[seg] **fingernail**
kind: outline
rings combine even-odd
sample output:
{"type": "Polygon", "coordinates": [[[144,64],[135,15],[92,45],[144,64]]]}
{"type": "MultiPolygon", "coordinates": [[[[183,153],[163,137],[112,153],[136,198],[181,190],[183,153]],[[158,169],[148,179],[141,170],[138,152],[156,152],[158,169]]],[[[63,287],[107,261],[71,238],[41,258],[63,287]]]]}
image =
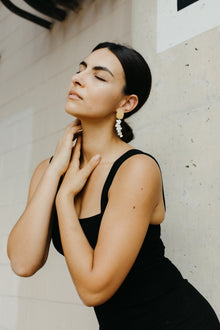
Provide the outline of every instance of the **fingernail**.
{"type": "Polygon", "coordinates": [[[93,159],[93,160],[97,162],[97,161],[102,157],[98,154],[94,156],[93,159]]]}

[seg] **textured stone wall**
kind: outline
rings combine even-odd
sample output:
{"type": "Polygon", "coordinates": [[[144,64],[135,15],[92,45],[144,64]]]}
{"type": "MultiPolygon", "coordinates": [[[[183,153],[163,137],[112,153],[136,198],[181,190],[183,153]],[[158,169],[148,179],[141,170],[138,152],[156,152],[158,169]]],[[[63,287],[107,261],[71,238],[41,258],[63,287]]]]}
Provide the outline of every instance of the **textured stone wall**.
{"type": "MultiPolygon", "coordinates": [[[[59,138],[63,134],[65,126],[73,119],[64,110],[66,95],[72,74],[77,71],[79,62],[87,55],[98,42],[109,40],[131,43],[131,1],[125,0],[87,0],[82,3],[82,8],[78,14],[71,12],[63,23],[56,22],[52,30],[47,30],[13,14],[0,3],[0,53],[1,57],[0,66],[0,279],[0,330],[65,330],[69,329],[74,330],[97,329],[97,322],[92,309],[83,306],[74,288],[63,257],[56,252],[52,245],[47,263],[37,274],[30,278],[20,278],[11,271],[6,252],[6,245],[9,232],[22,213],[25,207],[30,180],[34,170],[41,160],[52,156],[59,138]]],[[[21,0],[16,1],[16,5],[36,13],[21,0]]]]}
{"type": "MultiPolygon", "coordinates": [[[[162,229],[167,256],[176,264],[183,274],[211,303],[220,317],[220,242],[219,238],[220,228],[219,216],[220,212],[220,176],[219,172],[220,122],[219,110],[220,106],[219,85],[220,75],[219,56],[220,50],[219,37],[220,29],[218,25],[181,41],[169,42],[169,33],[165,44],[171,46],[162,51],[158,46],[162,31],[158,28],[159,10],[157,4],[162,0],[85,0],[79,14],[71,13],[63,23],[56,22],[52,30],[48,31],[11,13],[0,2],[0,204],[0,330],[86,330],[95,330],[98,326],[92,309],[83,306],[75,291],[63,257],[56,252],[52,245],[47,263],[37,274],[30,278],[20,278],[11,271],[6,252],[6,244],[9,232],[23,211],[26,203],[29,183],[34,170],[40,161],[52,155],[59,138],[63,133],[65,127],[72,119],[64,110],[65,99],[69,82],[79,63],[98,42],[106,40],[123,42],[131,44],[144,55],[150,65],[153,77],[152,91],[146,105],[136,114],[129,121],[133,127],[136,138],[131,144],[152,154],[158,159],[162,168],[167,206],[167,214],[162,229]]],[[[191,15],[190,7],[194,9],[202,2],[198,1],[184,10],[191,15]]],[[[23,0],[17,0],[16,5],[29,9],[23,0]]],[[[217,12],[218,1],[213,2],[217,12]]]]}
{"type": "MultiPolygon", "coordinates": [[[[152,90],[147,103],[130,121],[135,130],[136,136],[133,145],[154,155],[160,163],[162,168],[167,206],[166,218],[162,226],[163,238],[166,248],[166,255],[176,264],[183,274],[210,302],[220,317],[220,220],[220,152],[220,67],[219,63],[220,45],[219,41],[220,29],[220,19],[217,27],[204,31],[208,16],[211,21],[211,16],[214,11],[209,1],[199,1],[185,9],[181,14],[181,20],[185,19],[185,25],[190,24],[191,9],[198,14],[191,23],[197,25],[201,25],[201,33],[181,42],[177,43],[179,30],[176,28],[175,46],[173,46],[173,36],[167,35],[164,44],[172,45],[164,51],[158,52],[158,42],[161,38],[161,31],[158,27],[159,23],[159,8],[156,1],[132,0],[132,44],[145,56],[152,70],[153,80],[152,90]]],[[[220,3],[214,0],[213,5],[218,13],[220,9],[220,3]]],[[[181,30],[180,38],[184,37],[181,30]]],[[[158,0],[159,5],[163,0],[158,0]]],[[[190,32],[190,26],[186,27],[190,32]]]]}

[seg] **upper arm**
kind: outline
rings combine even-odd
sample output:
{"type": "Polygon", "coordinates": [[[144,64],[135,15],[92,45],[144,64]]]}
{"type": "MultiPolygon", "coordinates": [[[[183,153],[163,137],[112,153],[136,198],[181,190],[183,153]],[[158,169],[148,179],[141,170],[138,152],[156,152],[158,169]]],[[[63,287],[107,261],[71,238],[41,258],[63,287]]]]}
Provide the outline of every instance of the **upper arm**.
{"type": "MultiPolygon", "coordinates": [[[[49,165],[50,158],[49,158],[40,162],[36,168],[33,174],[30,182],[28,195],[26,208],[30,202],[39,183],[49,165]]],[[[43,257],[41,268],[44,265],[47,259],[49,251],[49,248],[51,236],[51,228],[50,226],[47,240],[47,242],[44,255],[44,259],[43,257]]]]}
{"type": "Polygon", "coordinates": [[[94,278],[98,279],[100,290],[103,294],[104,301],[110,298],[116,291],[122,283],[132,266],[139,252],[147,232],[151,217],[155,208],[159,202],[161,195],[162,183],[160,170],[154,160],[145,155],[138,155],[132,157],[122,164],[115,177],[109,192],[109,200],[102,219],[97,244],[94,253],[94,263],[93,268],[96,275],[94,278]]]}
{"type": "Polygon", "coordinates": [[[39,163],[35,170],[33,174],[30,182],[28,196],[27,201],[27,205],[28,205],[39,183],[41,179],[49,165],[49,161],[50,159],[48,158],[39,163]]]}

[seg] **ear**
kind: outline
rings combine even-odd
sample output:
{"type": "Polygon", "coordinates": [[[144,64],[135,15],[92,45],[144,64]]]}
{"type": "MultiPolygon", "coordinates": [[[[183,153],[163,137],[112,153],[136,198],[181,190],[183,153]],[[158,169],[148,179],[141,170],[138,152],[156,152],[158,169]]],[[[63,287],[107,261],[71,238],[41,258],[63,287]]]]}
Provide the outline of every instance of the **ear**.
{"type": "Polygon", "coordinates": [[[123,111],[125,113],[127,113],[131,111],[137,106],[138,102],[138,96],[134,94],[130,94],[132,95],[126,95],[123,99],[119,107],[119,109],[123,111]]]}

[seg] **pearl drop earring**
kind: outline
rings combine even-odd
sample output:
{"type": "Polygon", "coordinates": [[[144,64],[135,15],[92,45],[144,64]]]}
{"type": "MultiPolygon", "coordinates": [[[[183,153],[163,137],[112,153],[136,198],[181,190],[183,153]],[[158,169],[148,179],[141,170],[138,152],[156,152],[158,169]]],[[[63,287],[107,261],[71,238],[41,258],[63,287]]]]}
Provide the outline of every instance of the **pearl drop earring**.
{"type": "Polygon", "coordinates": [[[122,130],[122,128],[121,123],[124,116],[124,114],[122,110],[118,110],[116,114],[116,120],[115,127],[118,135],[121,139],[123,137],[122,130]]]}

